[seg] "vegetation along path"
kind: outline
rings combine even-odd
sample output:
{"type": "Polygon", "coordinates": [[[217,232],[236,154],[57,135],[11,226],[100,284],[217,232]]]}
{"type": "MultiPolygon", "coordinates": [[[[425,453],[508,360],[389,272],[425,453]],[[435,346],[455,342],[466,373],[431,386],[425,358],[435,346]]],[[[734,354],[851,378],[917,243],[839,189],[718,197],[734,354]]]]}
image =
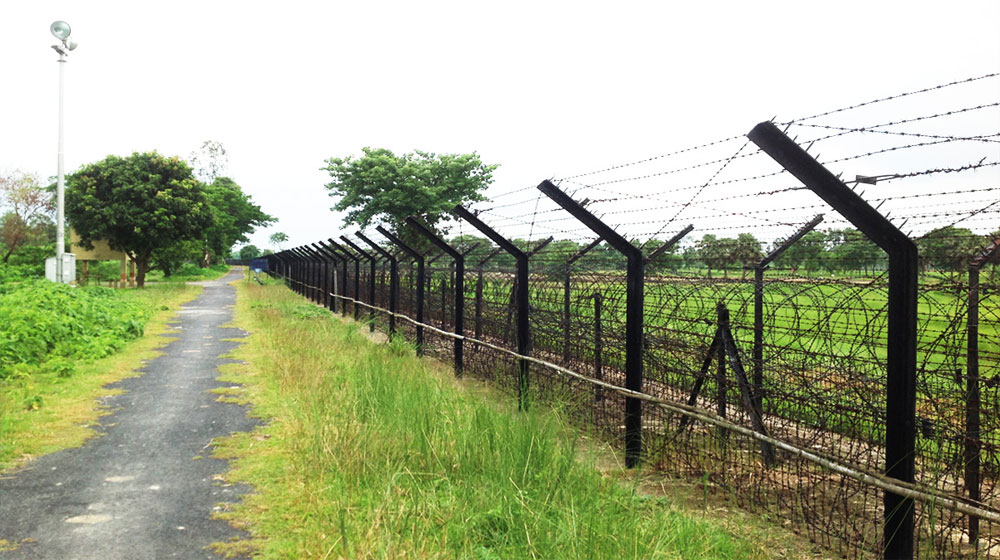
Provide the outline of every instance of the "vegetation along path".
{"type": "Polygon", "coordinates": [[[102,436],[81,447],[48,455],[20,470],[0,476],[0,544],[0,558],[95,559],[216,558],[205,548],[210,542],[232,538],[237,533],[224,521],[211,519],[219,503],[235,501],[244,488],[223,485],[218,474],[225,470],[225,462],[210,457],[213,438],[251,429],[254,424],[242,407],[216,401],[217,367],[226,361],[220,357],[240,343],[230,340],[244,335],[239,329],[222,327],[231,320],[236,291],[226,283],[236,278],[235,272],[220,281],[206,282],[202,295],[180,309],[174,325],[178,338],[163,348],[164,354],[148,363],[141,375],[118,384],[126,392],[105,401],[114,412],[101,421],[102,436]]]}

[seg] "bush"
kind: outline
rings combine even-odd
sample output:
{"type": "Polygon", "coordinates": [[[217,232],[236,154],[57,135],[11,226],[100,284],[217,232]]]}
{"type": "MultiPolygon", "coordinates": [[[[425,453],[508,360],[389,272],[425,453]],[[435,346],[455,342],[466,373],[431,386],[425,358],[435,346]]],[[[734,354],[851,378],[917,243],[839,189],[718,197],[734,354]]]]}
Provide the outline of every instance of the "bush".
{"type": "Polygon", "coordinates": [[[76,288],[40,280],[34,280],[7,286],[0,296],[0,379],[16,377],[35,366],[51,361],[60,376],[70,375],[73,369],[70,361],[88,361],[112,354],[130,340],[140,337],[151,311],[111,289],[99,287],[76,288]]]}

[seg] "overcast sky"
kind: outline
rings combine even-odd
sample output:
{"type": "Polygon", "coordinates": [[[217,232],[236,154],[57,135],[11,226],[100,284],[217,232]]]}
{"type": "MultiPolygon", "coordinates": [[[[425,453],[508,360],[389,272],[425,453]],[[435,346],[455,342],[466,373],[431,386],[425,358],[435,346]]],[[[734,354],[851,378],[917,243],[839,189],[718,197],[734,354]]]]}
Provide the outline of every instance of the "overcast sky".
{"type": "Polygon", "coordinates": [[[66,64],[66,170],[112,155],[151,150],[186,157],[205,140],[221,141],[230,154],[228,173],[279,223],[252,238],[263,249],[271,232],[285,231],[294,245],[329,237],[341,225],[325,189],[324,159],[358,153],[364,145],[397,151],[478,152],[486,163],[500,163],[493,192],[502,192],[739,133],[770,117],[798,117],[878,97],[1000,71],[1000,5],[999,1],[681,2],[417,2],[89,1],[3,2],[0,15],[0,169],[20,168],[47,177],[56,175],[58,69],[48,25],[57,18],[69,22],[80,45],[66,64]]]}

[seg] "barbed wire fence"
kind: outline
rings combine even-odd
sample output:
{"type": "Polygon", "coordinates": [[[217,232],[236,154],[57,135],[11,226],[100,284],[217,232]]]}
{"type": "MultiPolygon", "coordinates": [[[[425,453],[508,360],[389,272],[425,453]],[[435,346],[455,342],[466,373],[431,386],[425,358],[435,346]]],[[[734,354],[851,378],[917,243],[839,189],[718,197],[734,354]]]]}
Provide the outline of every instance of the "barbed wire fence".
{"type": "Polygon", "coordinates": [[[743,134],[490,195],[490,201],[455,210],[448,238],[411,220],[409,233],[426,237],[434,248],[422,254],[384,227],[377,236],[356,232],[270,256],[270,270],[314,301],[416,342],[419,352],[455,361],[456,372],[488,380],[517,397],[522,408],[551,400],[623,447],[629,467],[642,461],[669,476],[711,481],[744,507],[778,516],[821,545],[851,558],[1000,557],[1000,295],[996,275],[1000,257],[1000,90],[1000,74],[990,74],[793,119],[772,119],[743,134]]]}

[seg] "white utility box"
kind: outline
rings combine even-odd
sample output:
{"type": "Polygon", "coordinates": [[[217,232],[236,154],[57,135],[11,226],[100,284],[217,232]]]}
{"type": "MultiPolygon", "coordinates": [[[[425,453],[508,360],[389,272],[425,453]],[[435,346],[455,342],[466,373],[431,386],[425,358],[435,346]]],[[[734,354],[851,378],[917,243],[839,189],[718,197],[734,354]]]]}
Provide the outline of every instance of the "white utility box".
{"type": "MultiPolygon", "coordinates": [[[[68,284],[76,280],[76,258],[74,253],[63,253],[63,266],[61,282],[68,284]]],[[[48,257],[45,263],[45,274],[47,279],[54,282],[58,282],[56,269],[57,257],[48,257]]]]}

